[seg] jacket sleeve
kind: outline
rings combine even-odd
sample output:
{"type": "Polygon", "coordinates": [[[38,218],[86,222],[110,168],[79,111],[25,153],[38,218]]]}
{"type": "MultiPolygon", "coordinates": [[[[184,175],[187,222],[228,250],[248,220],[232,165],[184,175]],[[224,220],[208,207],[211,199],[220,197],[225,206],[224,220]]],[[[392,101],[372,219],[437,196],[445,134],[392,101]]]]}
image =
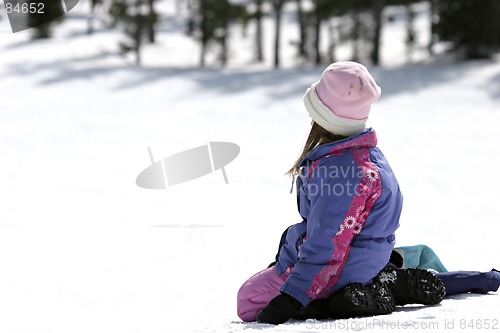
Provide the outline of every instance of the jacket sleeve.
{"type": "Polygon", "coordinates": [[[308,200],[309,210],[307,218],[307,236],[299,251],[299,258],[280,291],[291,295],[298,300],[305,306],[319,295],[324,293],[328,294],[335,284],[349,254],[351,240],[361,230],[362,224],[358,223],[362,218],[369,189],[366,185],[362,174],[356,172],[342,177],[325,177],[313,175],[301,189],[303,191],[301,200],[308,200]]]}

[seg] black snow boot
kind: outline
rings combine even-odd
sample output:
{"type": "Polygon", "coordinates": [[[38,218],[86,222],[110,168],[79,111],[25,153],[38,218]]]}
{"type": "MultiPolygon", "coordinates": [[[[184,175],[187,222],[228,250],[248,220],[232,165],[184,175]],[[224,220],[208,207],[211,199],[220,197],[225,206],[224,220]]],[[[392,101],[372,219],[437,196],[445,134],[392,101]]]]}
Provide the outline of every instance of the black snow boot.
{"type": "Polygon", "coordinates": [[[440,303],[446,295],[445,286],[436,276],[427,270],[416,268],[398,268],[391,264],[389,264],[376,276],[378,280],[383,283],[387,283],[395,299],[396,305],[414,304],[433,305],[440,303]]]}
{"type": "Polygon", "coordinates": [[[293,318],[298,319],[335,319],[370,316],[389,314],[395,310],[395,301],[387,285],[378,281],[366,285],[359,283],[353,283],[346,286],[328,298],[314,300],[298,314],[293,318]]]}
{"type": "Polygon", "coordinates": [[[374,281],[373,283],[365,285],[358,283],[349,284],[331,297],[331,305],[337,315],[337,318],[346,318],[362,316],[369,316],[389,314],[395,310],[396,303],[394,297],[386,284],[379,281],[374,281]]]}

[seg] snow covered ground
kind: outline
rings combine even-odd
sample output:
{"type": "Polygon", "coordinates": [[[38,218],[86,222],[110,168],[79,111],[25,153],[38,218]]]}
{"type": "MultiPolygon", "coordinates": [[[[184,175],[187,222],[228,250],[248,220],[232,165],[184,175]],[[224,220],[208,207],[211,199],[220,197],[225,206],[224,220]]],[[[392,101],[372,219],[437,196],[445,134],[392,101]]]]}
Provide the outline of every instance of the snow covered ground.
{"type": "MultiPolygon", "coordinates": [[[[102,29],[92,36],[83,35],[86,23],[83,7],[70,15],[50,41],[30,42],[28,33],[0,34],[0,269],[0,332],[149,332],[218,332],[261,331],[296,332],[436,330],[500,330],[499,294],[455,296],[434,307],[405,306],[388,316],[337,321],[290,322],[279,326],[241,323],[236,314],[236,291],[246,279],[272,262],[282,230],[298,220],[294,195],[289,195],[290,180],[283,175],[297,156],[308,132],[309,119],[302,105],[302,95],[308,85],[318,78],[323,68],[295,68],[289,51],[284,55],[285,70],[270,70],[265,66],[248,64],[243,58],[226,69],[196,69],[197,46],[175,30],[175,19],[165,21],[173,25],[161,35],[159,49],[146,49],[143,68],[130,67],[116,54],[116,32],[102,29]],[[241,153],[226,169],[230,185],[226,185],[220,172],[163,190],[146,190],[136,186],[135,177],[150,164],[147,147],[151,147],[156,160],[204,144],[208,141],[230,141],[241,146],[241,153]]],[[[380,145],[397,175],[406,201],[397,236],[398,245],[426,244],[432,247],[449,269],[489,270],[499,266],[500,245],[496,231],[500,209],[498,204],[500,121],[500,62],[451,62],[445,59],[403,66],[395,60],[404,58],[394,40],[401,25],[396,22],[385,31],[384,50],[386,67],[370,69],[384,92],[373,108],[369,124],[377,130],[380,145]]]]}

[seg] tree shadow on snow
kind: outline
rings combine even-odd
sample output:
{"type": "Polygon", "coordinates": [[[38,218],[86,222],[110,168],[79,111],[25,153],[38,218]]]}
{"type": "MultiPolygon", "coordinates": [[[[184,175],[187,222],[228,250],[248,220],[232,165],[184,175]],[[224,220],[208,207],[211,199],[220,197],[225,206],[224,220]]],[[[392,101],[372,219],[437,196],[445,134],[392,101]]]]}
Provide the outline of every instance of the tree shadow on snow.
{"type": "MultiPolygon", "coordinates": [[[[111,91],[120,91],[132,89],[181,76],[197,85],[205,91],[213,91],[220,94],[232,94],[257,89],[265,89],[265,93],[271,98],[278,98],[302,96],[308,86],[319,78],[325,66],[294,69],[254,69],[250,66],[246,69],[222,69],[191,67],[168,67],[152,66],[108,65],[97,66],[91,63],[108,57],[116,57],[116,53],[102,52],[94,55],[73,59],[41,63],[25,63],[11,64],[7,71],[6,75],[29,75],[36,72],[47,71],[49,75],[38,81],[39,85],[48,85],[81,80],[89,80],[100,76],[121,73],[126,74],[121,82],[111,87],[111,91]]],[[[444,63],[434,62],[390,68],[378,67],[369,68],[378,83],[382,88],[382,98],[386,98],[403,93],[412,93],[461,78],[465,75],[473,75],[473,71],[488,66],[492,62],[484,61],[482,62],[450,62],[444,63]]],[[[500,98],[500,72],[487,85],[493,97],[500,98]]]]}
{"type": "Polygon", "coordinates": [[[491,79],[486,85],[485,89],[490,92],[491,97],[495,98],[496,99],[500,99],[500,72],[493,77],[491,79]]]}
{"type": "MultiPolygon", "coordinates": [[[[475,72],[489,66],[493,63],[487,60],[481,61],[447,61],[445,62],[438,60],[424,64],[418,64],[393,68],[378,68],[372,71],[377,83],[382,87],[382,98],[403,93],[407,93],[411,94],[424,89],[428,89],[435,85],[439,85],[461,79],[465,76],[473,76],[475,72]]],[[[500,98],[500,70],[498,74],[492,82],[485,82],[485,87],[479,87],[490,93],[492,97],[500,98]]]]}

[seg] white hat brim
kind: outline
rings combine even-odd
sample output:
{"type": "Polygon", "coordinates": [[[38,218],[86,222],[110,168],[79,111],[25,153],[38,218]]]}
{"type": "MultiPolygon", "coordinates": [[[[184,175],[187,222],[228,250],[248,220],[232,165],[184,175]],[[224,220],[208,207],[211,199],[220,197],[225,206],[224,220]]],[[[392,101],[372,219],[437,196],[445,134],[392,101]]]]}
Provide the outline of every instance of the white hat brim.
{"type": "Polygon", "coordinates": [[[351,136],[363,132],[368,118],[360,119],[350,119],[338,116],[323,103],[318,96],[315,90],[315,83],[307,89],[303,99],[306,108],[312,119],[322,127],[328,131],[335,134],[345,136],[351,136]]]}

